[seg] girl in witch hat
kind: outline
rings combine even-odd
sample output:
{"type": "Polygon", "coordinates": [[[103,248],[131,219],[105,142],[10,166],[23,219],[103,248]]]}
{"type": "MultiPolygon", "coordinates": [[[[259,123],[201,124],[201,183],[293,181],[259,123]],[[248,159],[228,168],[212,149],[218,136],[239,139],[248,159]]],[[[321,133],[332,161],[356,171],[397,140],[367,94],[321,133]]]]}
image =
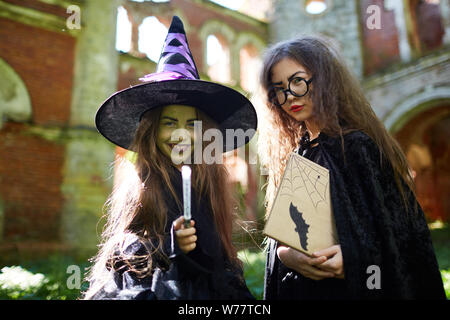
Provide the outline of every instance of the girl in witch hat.
{"type": "Polygon", "coordinates": [[[196,123],[201,122],[203,131],[214,128],[223,133],[230,129],[240,129],[247,133],[245,139],[238,139],[223,145],[223,151],[232,150],[248,142],[255,132],[257,124],[256,113],[248,99],[233,89],[214,83],[200,80],[194,61],[189,49],[182,22],[177,16],[172,21],[158,65],[156,73],[141,78],[145,83],[117,92],[105,101],[96,113],[96,125],[99,132],[106,138],[118,146],[136,152],[137,157],[134,164],[126,160],[121,162],[122,167],[132,166],[132,170],[115,189],[108,200],[108,218],[100,248],[87,278],[91,286],[84,294],[84,299],[253,299],[243,279],[242,267],[231,239],[233,220],[232,207],[233,201],[227,183],[227,172],[222,163],[207,164],[194,162],[191,166],[192,171],[192,218],[190,226],[184,227],[183,212],[182,180],[180,169],[182,162],[193,163],[193,146],[204,132],[196,133],[196,123]],[[175,129],[181,129],[185,134],[182,145],[173,135],[175,129]]]}

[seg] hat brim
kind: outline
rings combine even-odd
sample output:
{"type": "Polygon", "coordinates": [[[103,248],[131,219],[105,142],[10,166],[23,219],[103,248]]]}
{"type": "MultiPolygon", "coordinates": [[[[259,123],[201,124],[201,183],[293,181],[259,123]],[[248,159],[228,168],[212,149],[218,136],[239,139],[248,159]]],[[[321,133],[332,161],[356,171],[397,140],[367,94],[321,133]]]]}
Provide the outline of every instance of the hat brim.
{"type": "Polygon", "coordinates": [[[202,80],[179,79],[156,82],[143,83],[117,92],[110,97],[101,105],[96,114],[95,123],[98,130],[106,139],[123,148],[130,149],[136,130],[143,114],[148,111],[163,106],[176,104],[192,106],[201,110],[218,123],[218,128],[223,134],[223,152],[235,149],[249,142],[257,129],[257,116],[254,107],[246,97],[234,89],[215,83],[202,80]],[[241,129],[245,132],[244,139],[236,138],[231,142],[226,139],[227,129],[231,129],[243,133],[235,130],[241,129]]]}

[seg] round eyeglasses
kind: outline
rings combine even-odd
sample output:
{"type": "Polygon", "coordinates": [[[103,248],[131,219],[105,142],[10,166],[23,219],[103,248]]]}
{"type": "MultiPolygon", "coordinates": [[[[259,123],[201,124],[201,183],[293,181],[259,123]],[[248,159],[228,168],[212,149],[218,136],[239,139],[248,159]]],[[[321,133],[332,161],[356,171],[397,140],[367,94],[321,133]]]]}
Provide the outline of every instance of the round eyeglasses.
{"type": "Polygon", "coordinates": [[[291,93],[294,97],[301,97],[307,94],[309,90],[309,86],[313,78],[307,80],[301,77],[295,75],[300,72],[297,72],[289,79],[288,88],[284,89],[281,87],[277,87],[275,86],[270,89],[269,94],[269,101],[275,104],[276,106],[281,107],[287,100],[287,92],[291,93]]]}

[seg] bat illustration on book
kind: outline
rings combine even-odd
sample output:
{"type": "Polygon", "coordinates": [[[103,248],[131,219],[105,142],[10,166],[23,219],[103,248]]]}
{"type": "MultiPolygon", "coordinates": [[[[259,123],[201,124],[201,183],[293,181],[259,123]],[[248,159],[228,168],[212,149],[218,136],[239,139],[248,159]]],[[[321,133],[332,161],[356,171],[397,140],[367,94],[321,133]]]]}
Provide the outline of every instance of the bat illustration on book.
{"type": "Polygon", "coordinates": [[[298,211],[298,209],[291,203],[289,209],[291,219],[292,219],[295,224],[295,231],[298,233],[301,245],[304,250],[309,250],[307,249],[308,241],[308,236],[307,238],[309,226],[304,219],[302,213],[298,211]]]}
{"type": "Polygon", "coordinates": [[[270,213],[264,228],[265,235],[310,256],[315,252],[330,247],[338,242],[332,207],[330,199],[330,171],[326,168],[319,165],[293,152],[290,155],[276,194],[270,213]]]}

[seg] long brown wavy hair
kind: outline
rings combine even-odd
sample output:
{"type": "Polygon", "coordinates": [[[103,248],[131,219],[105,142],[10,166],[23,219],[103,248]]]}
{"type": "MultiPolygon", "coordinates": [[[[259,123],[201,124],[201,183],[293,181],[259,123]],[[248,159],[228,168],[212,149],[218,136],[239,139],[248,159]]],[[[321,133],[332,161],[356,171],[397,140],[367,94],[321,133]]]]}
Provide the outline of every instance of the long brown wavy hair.
{"type": "Polygon", "coordinates": [[[343,135],[353,131],[360,130],[369,136],[376,144],[380,151],[380,160],[387,159],[394,169],[396,182],[407,207],[406,189],[402,187],[401,180],[405,181],[411,190],[415,188],[406,158],[399,145],[387,131],[372,109],[362,90],[358,80],[350,71],[330,40],[320,36],[305,36],[275,44],[266,51],[264,58],[260,80],[265,98],[263,108],[259,108],[260,121],[258,145],[262,163],[268,170],[268,176],[266,196],[267,213],[269,212],[289,154],[298,146],[299,140],[306,130],[305,124],[292,118],[280,108],[271,103],[268,98],[268,93],[272,85],[272,69],[277,63],[286,58],[290,58],[304,66],[313,78],[313,86],[309,93],[313,104],[313,117],[321,131],[330,136],[340,137],[344,152],[343,135]]]}
{"type": "MultiPolygon", "coordinates": [[[[134,164],[124,158],[116,159],[116,164],[121,170],[125,170],[122,182],[116,186],[105,204],[107,221],[102,235],[102,242],[98,253],[93,259],[93,265],[90,269],[86,279],[91,285],[84,295],[84,299],[90,299],[102,288],[107,277],[108,269],[114,269],[127,267],[140,277],[145,277],[151,275],[156,261],[168,263],[167,253],[161,251],[167,219],[167,208],[165,202],[160,200],[168,197],[161,192],[167,187],[177,203],[181,205],[181,200],[177,197],[169,175],[170,170],[174,170],[171,160],[159,150],[156,144],[157,131],[162,108],[158,108],[145,113],[136,132],[132,148],[138,155],[134,164]],[[138,236],[147,249],[148,254],[137,256],[128,256],[121,252],[117,252],[124,240],[126,235],[131,233],[138,236]]],[[[192,174],[192,187],[200,199],[209,203],[222,245],[229,260],[238,267],[242,267],[241,263],[237,256],[237,251],[232,242],[232,229],[234,220],[237,216],[233,208],[236,201],[230,189],[227,170],[223,164],[202,164],[191,164],[192,174]]],[[[218,128],[213,120],[197,109],[197,117],[202,123],[203,132],[210,128],[218,128]]]]}

